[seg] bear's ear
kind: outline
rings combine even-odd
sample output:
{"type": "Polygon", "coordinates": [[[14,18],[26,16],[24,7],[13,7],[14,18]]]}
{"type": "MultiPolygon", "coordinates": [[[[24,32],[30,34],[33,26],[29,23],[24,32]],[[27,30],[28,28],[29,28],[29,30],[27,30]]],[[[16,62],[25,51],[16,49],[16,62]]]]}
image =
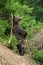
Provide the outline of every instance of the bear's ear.
{"type": "Polygon", "coordinates": [[[15,15],[13,15],[13,21],[15,21],[15,15]]]}

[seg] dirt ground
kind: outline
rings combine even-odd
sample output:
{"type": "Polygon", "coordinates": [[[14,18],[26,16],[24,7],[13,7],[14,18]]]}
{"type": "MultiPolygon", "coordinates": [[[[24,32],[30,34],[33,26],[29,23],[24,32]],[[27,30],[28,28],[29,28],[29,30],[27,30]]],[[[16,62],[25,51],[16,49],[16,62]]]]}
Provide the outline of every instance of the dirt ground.
{"type": "Polygon", "coordinates": [[[0,44],[0,65],[36,65],[31,62],[32,61],[29,57],[27,60],[27,57],[18,55],[11,50],[6,47],[5,46],[0,44]]]}

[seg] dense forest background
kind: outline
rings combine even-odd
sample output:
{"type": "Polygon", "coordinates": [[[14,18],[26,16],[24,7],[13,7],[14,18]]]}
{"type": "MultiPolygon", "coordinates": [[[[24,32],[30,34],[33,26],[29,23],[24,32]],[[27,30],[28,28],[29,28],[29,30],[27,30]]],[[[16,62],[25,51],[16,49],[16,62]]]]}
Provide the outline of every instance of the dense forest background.
{"type": "MultiPolygon", "coordinates": [[[[10,32],[9,31],[11,28],[10,19],[11,13],[16,14],[14,15],[18,15],[22,17],[22,19],[20,23],[21,26],[25,29],[26,29],[28,34],[26,39],[29,40],[31,40],[31,38],[35,37],[36,34],[42,29],[43,29],[43,0],[0,0],[0,42],[3,42],[7,47],[7,45],[11,45],[13,50],[16,50],[14,51],[18,52],[16,46],[16,45],[18,41],[14,35],[12,37],[12,44],[10,44],[8,43],[10,36],[10,32]],[[8,31],[5,30],[8,29],[8,31]],[[6,35],[5,33],[6,31],[6,35]]],[[[43,61],[43,50],[38,51],[38,50],[33,49],[32,51],[34,54],[36,59],[41,62],[43,61]]]]}

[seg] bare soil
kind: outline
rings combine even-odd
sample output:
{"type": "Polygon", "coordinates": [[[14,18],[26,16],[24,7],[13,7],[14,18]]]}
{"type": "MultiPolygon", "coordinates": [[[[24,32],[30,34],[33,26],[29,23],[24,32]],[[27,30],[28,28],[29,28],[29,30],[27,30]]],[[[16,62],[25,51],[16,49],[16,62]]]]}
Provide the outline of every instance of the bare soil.
{"type": "Polygon", "coordinates": [[[1,44],[0,44],[0,65],[36,65],[31,63],[31,59],[30,58],[27,59],[25,56],[21,56],[16,54],[16,53],[13,52],[13,51],[1,44]],[[29,60],[28,59],[29,59],[29,60]]]}

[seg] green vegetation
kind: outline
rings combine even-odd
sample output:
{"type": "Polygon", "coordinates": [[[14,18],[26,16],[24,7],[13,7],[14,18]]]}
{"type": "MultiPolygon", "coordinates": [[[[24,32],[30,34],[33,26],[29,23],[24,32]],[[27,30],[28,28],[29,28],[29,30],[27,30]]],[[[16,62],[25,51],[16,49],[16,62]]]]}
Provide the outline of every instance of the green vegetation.
{"type": "MultiPolygon", "coordinates": [[[[16,47],[16,45],[18,42],[18,41],[15,36],[11,36],[14,38],[12,38],[12,42],[11,46],[8,42],[10,37],[10,31],[7,36],[4,34],[4,33],[6,29],[6,28],[11,29],[11,25],[9,21],[10,21],[11,12],[16,15],[20,15],[22,18],[22,19],[20,23],[21,26],[25,29],[26,29],[28,34],[27,37],[28,40],[35,36],[37,32],[39,32],[42,28],[43,30],[43,0],[0,0],[0,42],[3,42],[7,45],[11,47],[13,48],[11,49],[15,49],[13,50],[18,51],[16,47]]],[[[37,60],[43,61],[43,50],[39,51],[36,50],[36,52],[34,49],[33,54],[36,56],[34,57],[38,59],[37,60]]]]}
{"type": "Polygon", "coordinates": [[[38,62],[43,62],[43,50],[38,51],[37,49],[32,49],[33,58],[38,62]]]}

